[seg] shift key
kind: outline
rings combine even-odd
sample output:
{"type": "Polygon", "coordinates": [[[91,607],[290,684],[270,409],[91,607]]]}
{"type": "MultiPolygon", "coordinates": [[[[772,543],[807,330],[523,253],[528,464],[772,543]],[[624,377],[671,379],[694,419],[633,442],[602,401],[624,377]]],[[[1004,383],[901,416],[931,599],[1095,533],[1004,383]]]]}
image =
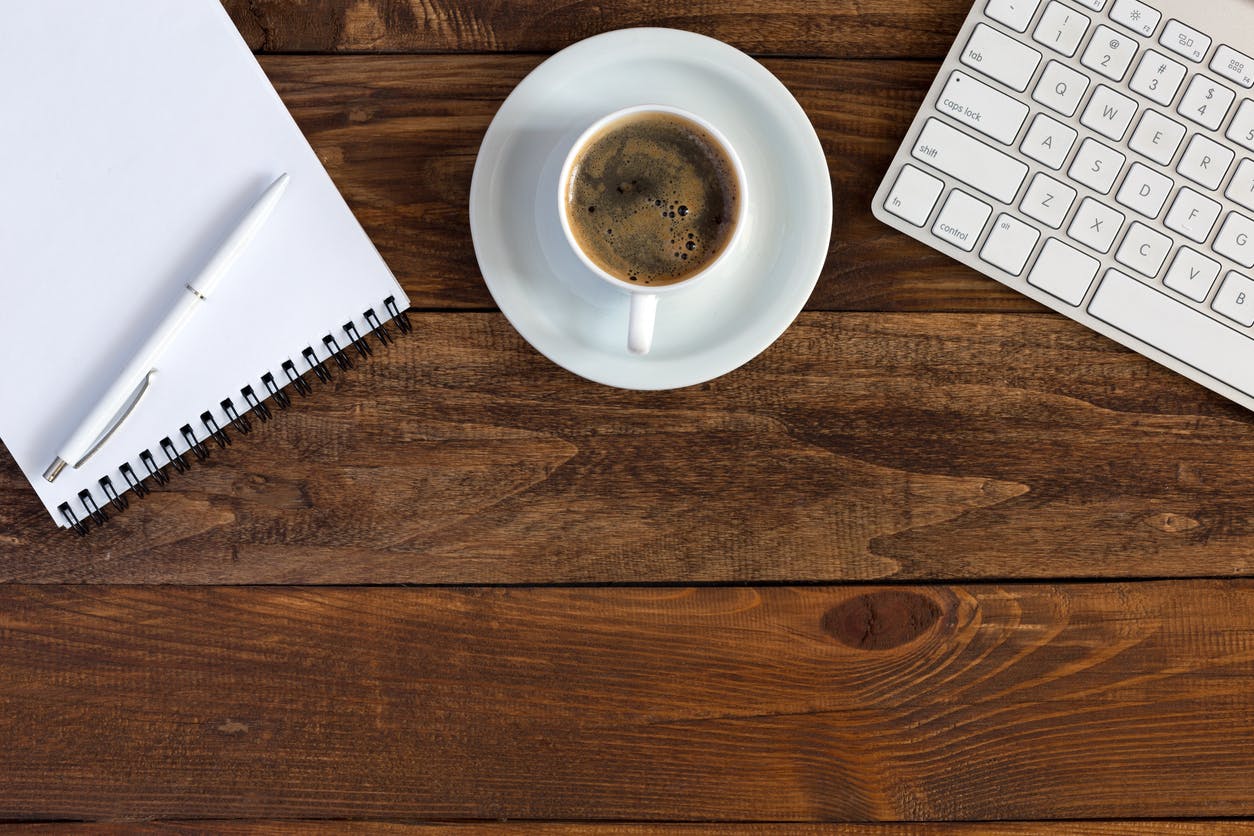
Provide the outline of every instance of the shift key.
{"type": "Polygon", "coordinates": [[[1012,204],[1017,193],[1029,170],[1027,165],[948,125],[936,118],[929,118],[910,152],[914,158],[1005,204],[1012,204]]]}

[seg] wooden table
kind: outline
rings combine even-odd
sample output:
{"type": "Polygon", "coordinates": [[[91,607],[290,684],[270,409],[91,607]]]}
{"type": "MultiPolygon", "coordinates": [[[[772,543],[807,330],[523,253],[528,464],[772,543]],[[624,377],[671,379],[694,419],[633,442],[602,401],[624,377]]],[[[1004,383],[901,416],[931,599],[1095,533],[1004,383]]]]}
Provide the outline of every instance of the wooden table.
{"type": "Polygon", "coordinates": [[[557,0],[228,0],[227,7],[344,194],[413,300],[415,333],[82,540],[56,532],[6,452],[0,460],[0,690],[0,820],[190,820],[181,831],[242,832],[300,819],[338,833],[349,819],[397,823],[384,832],[462,832],[456,821],[565,822],[561,825],[482,824],[484,832],[642,833],[622,822],[725,822],[687,832],[790,834],[1208,833],[1254,829],[1233,819],[1254,814],[1254,423],[1248,413],[877,224],[869,199],[970,3],[966,0],[646,0],[604,4],[557,0]],[[806,311],[778,343],[743,369],[704,386],[656,394],[613,391],[570,376],[534,352],[493,308],[471,252],[466,206],[474,154],[491,117],[511,88],[549,53],[595,32],[636,25],[670,25],[717,36],[762,58],[809,112],[829,158],[837,205],[831,254],[806,311]],[[1023,823],[875,826],[838,823],[983,821],[1023,823]]]}

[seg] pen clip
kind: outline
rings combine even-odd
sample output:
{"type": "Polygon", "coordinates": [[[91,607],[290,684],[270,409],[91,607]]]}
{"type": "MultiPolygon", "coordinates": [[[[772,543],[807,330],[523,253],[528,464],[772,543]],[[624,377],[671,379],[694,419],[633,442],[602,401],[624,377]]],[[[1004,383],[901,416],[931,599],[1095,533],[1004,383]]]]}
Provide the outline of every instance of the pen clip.
{"type": "Polygon", "coordinates": [[[72,466],[76,469],[82,467],[105,443],[111,436],[125,421],[139,404],[147,392],[153,378],[158,371],[154,368],[147,373],[127,400],[120,408],[109,424],[97,438],[79,461],[72,466]]]}

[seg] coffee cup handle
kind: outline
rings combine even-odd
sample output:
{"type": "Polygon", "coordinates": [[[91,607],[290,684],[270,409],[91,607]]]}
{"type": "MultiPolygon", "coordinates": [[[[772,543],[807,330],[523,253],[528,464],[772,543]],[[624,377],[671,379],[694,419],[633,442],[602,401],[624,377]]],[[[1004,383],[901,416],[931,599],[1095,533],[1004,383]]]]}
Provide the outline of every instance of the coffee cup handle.
{"type": "Polygon", "coordinates": [[[636,355],[645,355],[650,351],[654,334],[658,296],[653,294],[641,293],[631,293],[630,298],[630,306],[628,332],[628,351],[636,355]]]}

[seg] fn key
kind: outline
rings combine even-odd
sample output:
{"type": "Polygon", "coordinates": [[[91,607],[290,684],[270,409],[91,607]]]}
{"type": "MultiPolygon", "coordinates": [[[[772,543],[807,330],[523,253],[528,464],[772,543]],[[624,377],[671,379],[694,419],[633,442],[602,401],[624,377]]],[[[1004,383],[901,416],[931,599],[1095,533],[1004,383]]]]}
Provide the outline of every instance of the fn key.
{"type": "Polygon", "coordinates": [[[885,203],[885,210],[920,228],[926,223],[943,189],[943,182],[911,165],[905,165],[885,203]]]}

